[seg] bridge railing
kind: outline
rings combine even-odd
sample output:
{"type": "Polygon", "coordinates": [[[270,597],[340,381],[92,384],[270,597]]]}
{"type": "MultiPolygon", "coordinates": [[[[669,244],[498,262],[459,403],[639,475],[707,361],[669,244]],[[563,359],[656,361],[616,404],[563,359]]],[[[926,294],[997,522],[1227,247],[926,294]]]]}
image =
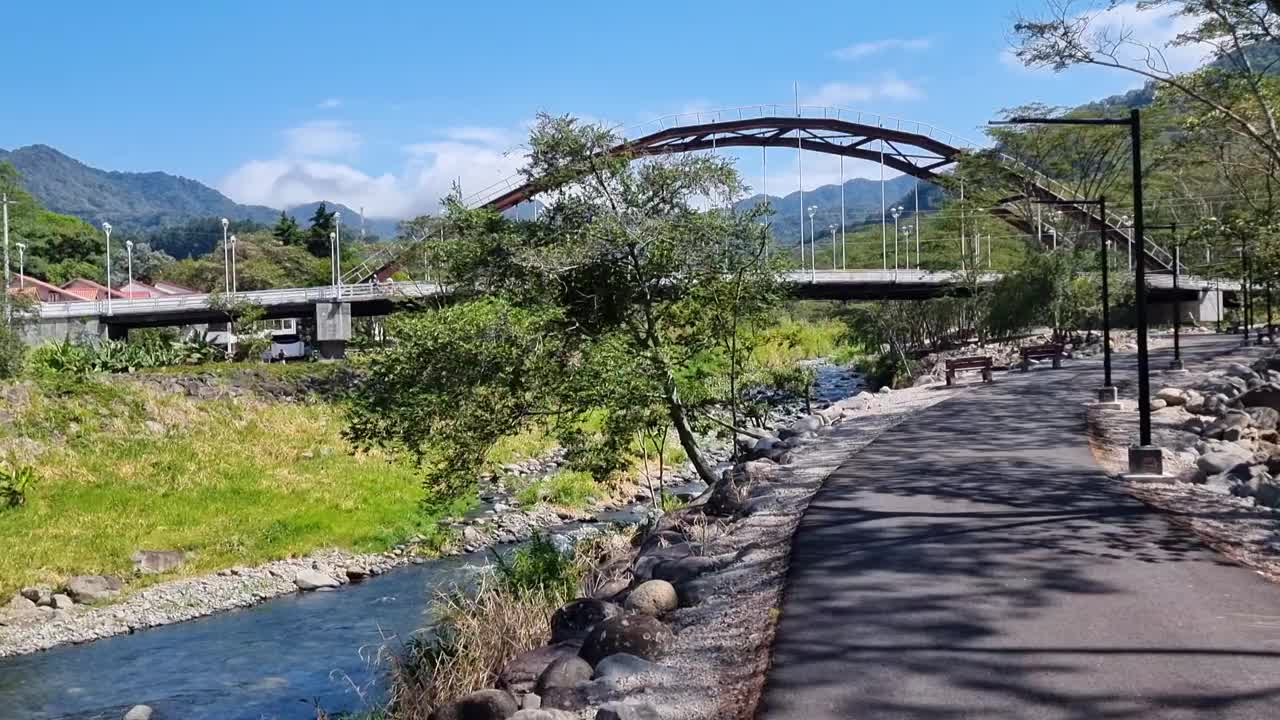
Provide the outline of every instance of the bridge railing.
{"type": "MultiPolygon", "coordinates": [[[[397,296],[412,297],[428,296],[439,291],[439,287],[433,284],[410,282],[389,282],[345,285],[339,289],[333,286],[238,292],[234,295],[236,300],[267,306],[328,301],[359,301],[397,296]]],[[[155,298],[113,299],[109,304],[106,300],[59,303],[40,303],[39,314],[41,318],[50,319],[100,316],[107,317],[159,313],[163,314],[201,311],[210,309],[210,293],[155,298]]]]}
{"type": "MultiPolygon", "coordinates": [[[[1052,193],[1060,199],[1069,200],[1075,197],[1077,193],[1068,186],[1046,175],[1020,160],[1004,153],[999,153],[999,161],[1010,169],[1052,193]]],[[[1166,268],[1172,268],[1174,259],[1172,253],[1148,239],[1143,243],[1149,253],[1166,268]]],[[[1128,218],[1108,208],[1105,221],[1108,225],[1118,230],[1126,230],[1130,244],[1134,244],[1133,229],[1126,227],[1128,218]]],[[[1079,206],[1090,215],[1094,214],[1091,208],[1079,206]]]]}

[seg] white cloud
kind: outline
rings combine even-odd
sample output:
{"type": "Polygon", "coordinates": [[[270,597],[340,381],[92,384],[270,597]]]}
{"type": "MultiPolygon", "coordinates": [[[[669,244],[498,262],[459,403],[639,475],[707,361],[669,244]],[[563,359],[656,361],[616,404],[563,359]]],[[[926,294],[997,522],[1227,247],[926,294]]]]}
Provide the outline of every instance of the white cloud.
{"type": "Polygon", "coordinates": [[[332,97],[323,100],[317,104],[317,109],[336,109],[342,105],[342,101],[340,98],[332,97]]]}
{"type": "Polygon", "coordinates": [[[344,124],[336,121],[315,121],[300,126],[284,130],[288,153],[295,156],[308,157],[331,157],[348,155],[359,149],[363,141],[362,137],[344,124]]]}
{"type": "Polygon", "coordinates": [[[221,184],[222,191],[239,202],[283,208],[321,200],[338,201],[350,207],[364,207],[371,217],[400,217],[402,212],[410,203],[397,178],[390,174],[371,176],[346,164],[320,160],[280,158],[247,162],[231,173],[221,184]]]}
{"type": "Polygon", "coordinates": [[[854,60],[893,50],[914,51],[928,49],[931,44],[931,39],[923,37],[916,38],[892,38],[861,42],[830,52],[833,57],[840,60],[854,60]]]}
{"type": "Polygon", "coordinates": [[[362,145],[360,134],[341,124],[316,122],[285,131],[285,146],[277,158],[251,160],[234,169],[220,184],[220,189],[237,202],[285,207],[326,199],[354,207],[364,207],[371,217],[404,218],[435,211],[456,180],[461,183],[465,195],[474,193],[515,174],[525,162],[524,153],[511,148],[520,133],[514,129],[467,127],[448,128],[440,131],[438,138],[402,146],[403,166],[397,171],[373,175],[334,158],[352,153],[362,145]]]}
{"type": "Polygon", "coordinates": [[[904,101],[924,99],[924,93],[920,88],[893,75],[886,75],[878,81],[870,83],[849,83],[837,82],[827,83],[819,87],[817,91],[801,98],[801,104],[815,106],[845,106],[857,103],[863,103],[881,99],[904,101]]]}

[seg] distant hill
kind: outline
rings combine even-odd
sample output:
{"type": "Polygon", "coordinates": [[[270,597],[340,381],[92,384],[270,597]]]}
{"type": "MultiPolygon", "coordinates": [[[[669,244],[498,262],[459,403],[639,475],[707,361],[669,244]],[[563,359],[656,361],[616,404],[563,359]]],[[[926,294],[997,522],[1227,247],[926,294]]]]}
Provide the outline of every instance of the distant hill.
{"type": "MultiPolygon", "coordinates": [[[[849,231],[867,224],[880,223],[881,199],[880,180],[856,178],[845,182],[845,228],[849,231]]],[[[778,243],[785,246],[798,244],[800,227],[801,193],[797,191],[784,196],[767,196],[774,211],[771,221],[773,236],[778,243]]],[[[803,206],[816,206],[813,221],[815,238],[829,233],[829,225],[840,226],[840,185],[831,183],[803,192],[803,206]]],[[[915,178],[903,175],[885,181],[885,208],[901,205],[904,209],[903,218],[912,215],[915,209],[915,178]]],[[[941,190],[928,182],[919,181],[920,211],[926,212],[940,206],[942,197],[941,190]]],[[[748,209],[762,201],[765,196],[758,194],[737,202],[736,207],[741,210],[748,209]]],[[[804,217],[806,240],[809,234],[810,219],[806,210],[804,217]]]]}
{"type": "MultiPolygon", "coordinates": [[[[95,225],[107,221],[124,230],[148,231],[183,224],[195,219],[227,217],[232,220],[271,224],[279,218],[280,210],[264,206],[238,204],[218,191],[194,180],[161,172],[142,173],[107,171],[91,167],[47,145],[32,145],[10,151],[0,150],[0,161],[10,161],[18,171],[25,187],[49,210],[79,217],[95,225]]],[[[366,232],[386,238],[394,235],[397,221],[389,219],[365,219],[366,232]]],[[[338,203],[328,202],[328,207],[342,211],[344,225],[359,228],[359,212],[338,203]]],[[[303,223],[314,212],[317,202],[288,209],[289,213],[303,223]]]]}

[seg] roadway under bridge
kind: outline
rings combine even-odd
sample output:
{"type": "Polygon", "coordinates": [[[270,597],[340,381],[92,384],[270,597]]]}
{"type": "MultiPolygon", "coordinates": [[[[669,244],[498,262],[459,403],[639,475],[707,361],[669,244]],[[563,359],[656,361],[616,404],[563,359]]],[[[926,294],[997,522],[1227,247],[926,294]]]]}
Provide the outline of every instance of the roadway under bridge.
{"type": "MultiPolygon", "coordinates": [[[[351,337],[351,318],[381,316],[448,295],[448,289],[433,283],[404,281],[246,292],[236,293],[236,300],[262,306],[266,319],[299,319],[314,328],[314,336],[323,357],[339,357],[351,337]]],[[[214,295],[199,294],[159,298],[39,304],[37,317],[27,327],[27,340],[33,344],[49,340],[126,337],[130,329],[152,327],[190,327],[225,323],[227,318],[214,295]]],[[[950,271],[906,270],[818,270],[789,272],[783,276],[791,295],[798,298],[849,301],[884,300],[916,300],[969,294],[975,281],[982,286],[999,280],[999,273],[984,273],[972,278],[950,271]]],[[[1234,303],[1239,283],[1220,283],[1193,277],[1181,277],[1176,292],[1170,275],[1148,276],[1149,300],[1154,322],[1171,322],[1175,310],[1184,318],[1208,323],[1220,318],[1223,306],[1234,303]]]]}

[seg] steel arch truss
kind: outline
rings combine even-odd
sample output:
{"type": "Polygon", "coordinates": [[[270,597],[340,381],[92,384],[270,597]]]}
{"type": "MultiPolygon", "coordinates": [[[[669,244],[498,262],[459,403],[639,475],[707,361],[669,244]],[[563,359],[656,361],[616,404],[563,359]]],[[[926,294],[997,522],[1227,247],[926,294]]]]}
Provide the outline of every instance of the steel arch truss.
{"type": "MultiPolygon", "coordinates": [[[[787,117],[767,117],[668,128],[637,139],[624,142],[608,151],[610,155],[651,156],[711,150],[732,147],[773,147],[797,149],[883,163],[894,170],[925,180],[932,180],[944,168],[954,163],[962,150],[925,135],[831,118],[787,117]]],[[[530,199],[538,192],[546,189],[527,184],[510,190],[485,204],[489,209],[503,211],[530,199]]]]}

